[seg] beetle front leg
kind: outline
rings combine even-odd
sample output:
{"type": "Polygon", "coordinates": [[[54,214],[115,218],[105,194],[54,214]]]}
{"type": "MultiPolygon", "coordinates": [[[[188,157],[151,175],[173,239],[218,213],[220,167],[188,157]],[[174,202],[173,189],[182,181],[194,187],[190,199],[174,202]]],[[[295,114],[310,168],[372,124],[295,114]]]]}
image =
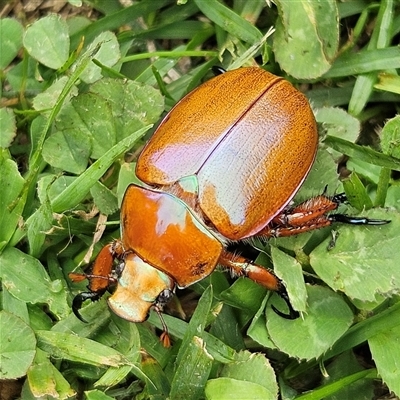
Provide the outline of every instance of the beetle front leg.
{"type": "Polygon", "coordinates": [[[99,300],[102,296],[104,294],[105,290],[104,291],[92,292],[84,292],[80,293],[74,297],[72,304],[72,310],[75,316],[81,321],[85,323],[87,323],[87,322],[82,316],[80,313],[80,310],[84,301],[89,299],[93,302],[99,300]]]}
{"type": "Polygon", "coordinates": [[[291,304],[285,287],[280,279],[274,274],[272,270],[266,268],[254,263],[239,255],[234,254],[227,251],[225,251],[221,255],[218,262],[222,266],[230,270],[234,276],[245,276],[270,290],[277,292],[286,303],[289,310],[288,314],[283,313],[273,306],[272,309],[280,316],[287,319],[295,319],[299,317],[299,313],[295,310],[293,308],[291,304]]]}
{"type": "Polygon", "coordinates": [[[117,280],[113,275],[114,260],[122,257],[123,253],[123,247],[121,241],[116,240],[111,243],[103,247],[96,258],[91,269],[91,273],[70,273],[69,278],[74,282],[79,282],[85,279],[89,279],[89,283],[87,287],[90,291],[86,292],[80,293],[74,297],[72,304],[72,309],[76,317],[82,321],[86,322],[80,314],[79,311],[81,308],[84,301],[89,299],[93,302],[99,300],[109,287],[113,283],[117,280]]]}

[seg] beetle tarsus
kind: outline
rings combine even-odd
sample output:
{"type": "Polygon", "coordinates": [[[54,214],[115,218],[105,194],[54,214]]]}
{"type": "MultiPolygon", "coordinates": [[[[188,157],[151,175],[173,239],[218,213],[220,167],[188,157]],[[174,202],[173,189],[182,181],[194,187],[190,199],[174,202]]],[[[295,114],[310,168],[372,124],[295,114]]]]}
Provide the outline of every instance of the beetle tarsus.
{"type": "Polygon", "coordinates": [[[100,299],[104,292],[82,292],[74,297],[72,304],[72,310],[75,316],[81,321],[85,323],[88,323],[81,315],[79,311],[82,307],[83,302],[86,300],[90,299],[92,302],[100,299]]]}
{"type": "Polygon", "coordinates": [[[283,318],[293,320],[299,318],[300,314],[298,311],[294,310],[291,304],[287,293],[285,288],[282,285],[282,288],[278,293],[280,296],[286,303],[289,310],[289,313],[284,313],[276,308],[273,304],[271,307],[276,314],[283,318]]]}
{"type": "Polygon", "coordinates": [[[211,69],[215,76],[216,76],[226,73],[226,69],[222,68],[224,67],[218,66],[213,66],[211,69]]]}
{"type": "Polygon", "coordinates": [[[171,345],[171,340],[169,335],[168,328],[162,315],[162,310],[160,307],[156,306],[153,308],[159,317],[163,330],[162,334],[160,336],[160,340],[165,348],[169,348],[171,345]]]}
{"type": "MultiPolygon", "coordinates": [[[[333,202],[339,205],[344,203],[347,202],[347,197],[345,193],[343,192],[341,193],[339,193],[332,196],[331,199],[333,202]]],[[[325,189],[323,195],[326,195],[325,189]]],[[[327,186],[324,188],[327,189],[327,186]]]]}
{"type": "Polygon", "coordinates": [[[334,222],[338,222],[356,225],[383,225],[387,224],[391,222],[390,220],[372,219],[367,218],[363,217],[354,217],[343,214],[333,214],[328,217],[330,221],[334,222]]]}

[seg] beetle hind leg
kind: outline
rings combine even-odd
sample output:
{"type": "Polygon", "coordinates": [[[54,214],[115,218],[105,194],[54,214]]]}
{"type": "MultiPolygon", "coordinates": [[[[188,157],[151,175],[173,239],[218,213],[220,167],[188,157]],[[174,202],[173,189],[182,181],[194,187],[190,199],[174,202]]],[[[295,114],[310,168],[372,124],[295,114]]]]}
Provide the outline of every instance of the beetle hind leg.
{"type": "Polygon", "coordinates": [[[239,255],[225,251],[221,255],[218,263],[225,268],[231,271],[236,276],[245,276],[270,290],[277,292],[286,303],[289,310],[288,314],[279,311],[276,307],[272,306],[272,310],[280,316],[287,319],[295,319],[299,317],[299,312],[293,309],[291,304],[285,287],[279,278],[274,274],[272,270],[266,268],[254,263],[239,255]]]}

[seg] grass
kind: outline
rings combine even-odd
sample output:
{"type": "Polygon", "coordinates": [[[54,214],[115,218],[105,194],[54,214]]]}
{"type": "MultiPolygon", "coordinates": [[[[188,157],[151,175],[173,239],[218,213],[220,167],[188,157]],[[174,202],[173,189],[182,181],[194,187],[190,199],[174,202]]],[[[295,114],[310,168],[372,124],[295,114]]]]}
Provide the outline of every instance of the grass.
{"type": "Polygon", "coordinates": [[[263,0],[225,2],[192,0],[178,4],[171,0],[143,0],[124,8],[116,1],[85,2],[94,10],[92,21],[79,15],[67,18],[63,13],[42,15],[31,20],[6,18],[1,19],[2,47],[1,67],[2,87],[1,130],[0,263],[2,284],[0,322],[1,379],[24,399],[48,398],[255,399],[289,399],[378,398],[391,392],[399,397],[400,273],[398,262],[400,255],[400,119],[397,115],[400,96],[399,3],[391,0],[308,3],[280,1],[268,8],[263,0]],[[71,313],[72,298],[86,286],[70,282],[67,274],[86,265],[104,244],[119,236],[119,206],[126,186],[134,180],[134,160],[159,120],[179,99],[209,77],[214,64],[229,69],[256,64],[289,80],[309,97],[319,126],[320,142],[316,164],[295,199],[300,201],[322,192],[327,184],[329,194],[345,190],[350,203],[340,211],[355,215],[392,220],[387,226],[340,226],[252,245],[261,250],[256,262],[274,269],[286,284],[293,306],[302,312],[302,319],[286,321],[271,311],[271,303],[280,307],[279,299],[248,279],[233,280],[219,271],[177,295],[164,316],[172,338],[172,347],[164,348],[158,338],[161,322],[153,312],[145,323],[132,324],[110,313],[105,298],[83,307],[84,324],[71,313]]]}

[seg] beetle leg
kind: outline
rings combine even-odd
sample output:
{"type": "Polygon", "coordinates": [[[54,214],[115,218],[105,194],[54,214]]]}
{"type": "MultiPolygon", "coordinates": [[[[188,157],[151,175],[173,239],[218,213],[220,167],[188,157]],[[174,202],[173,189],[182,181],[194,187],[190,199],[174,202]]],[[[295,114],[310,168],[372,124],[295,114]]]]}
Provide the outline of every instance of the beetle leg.
{"type": "Polygon", "coordinates": [[[213,66],[211,69],[215,76],[216,76],[226,73],[226,69],[222,68],[224,67],[217,66],[213,66]]]}
{"type": "Polygon", "coordinates": [[[276,307],[272,306],[273,310],[282,317],[288,319],[295,319],[299,317],[299,313],[295,310],[293,308],[291,304],[285,287],[279,278],[274,274],[272,270],[266,268],[254,263],[239,255],[223,251],[218,262],[219,264],[228,269],[236,276],[245,276],[270,290],[277,292],[287,304],[289,310],[289,314],[286,314],[278,310],[276,307]]]}
{"type": "Polygon", "coordinates": [[[166,324],[162,315],[162,312],[166,303],[168,303],[171,298],[172,298],[174,294],[172,290],[166,289],[164,289],[157,298],[155,304],[153,308],[154,310],[158,315],[160,319],[163,328],[163,332],[160,336],[160,341],[162,342],[163,346],[167,348],[171,346],[171,340],[169,335],[168,328],[166,324]]]}
{"type": "Polygon", "coordinates": [[[87,274],[71,273],[68,275],[73,282],[78,282],[84,279],[88,279],[89,283],[87,287],[90,291],[81,293],[75,296],[72,303],[72,309],[77,318],[84,322],[86,322],[80,314],[79,311],[81,308],[84,301],[89,299],[93,301],[99,300],[110,286],[110,284],[115,283],[116,277],[113,276],[114,272],[114,260],[122,257],[123,251],[122,243],[119,241],[113,241],[113,242],[103,247],[97,256],[92,266],[91,273],[87,274]]]}
{"type": "Polygon", "coordinates": [[[332,222],[339,222],[348,224],[361,225],[383,225],[391,222],[390,220],[372,219],[367,218],[363,217],[354,217],[344,214],[333,214],[328,217],[328,219],[332,222]]]}
{"type": "Polygon", "coordinates": [[[271,237],[281,237],[295,235],[328,226],[335,222],[362,225],[382,225],[391,222],[387,220],[370,219],[362,217],[353,217],[343,214],[333,214],[327,215],[328,212],[336,210],[340,204],[347,200],[346,195],[342,193],[330,197],[323,194],[308,200],[275,216],[269,225],[259,232],[256,236],[271,237]]]}
{"type": "Polygon", "coordinates": [[[87,323],[88,321],[85,320],[81,315],[79,311],[82,307],[82,305],[84,301],[89,299],[92,301],[96,301],[100,299],[104,293],[106,291],[99,291],[97,292],[83,292],[75,296],[72,303],[72,310],[76,317],[83,322],[87,323]]]}

